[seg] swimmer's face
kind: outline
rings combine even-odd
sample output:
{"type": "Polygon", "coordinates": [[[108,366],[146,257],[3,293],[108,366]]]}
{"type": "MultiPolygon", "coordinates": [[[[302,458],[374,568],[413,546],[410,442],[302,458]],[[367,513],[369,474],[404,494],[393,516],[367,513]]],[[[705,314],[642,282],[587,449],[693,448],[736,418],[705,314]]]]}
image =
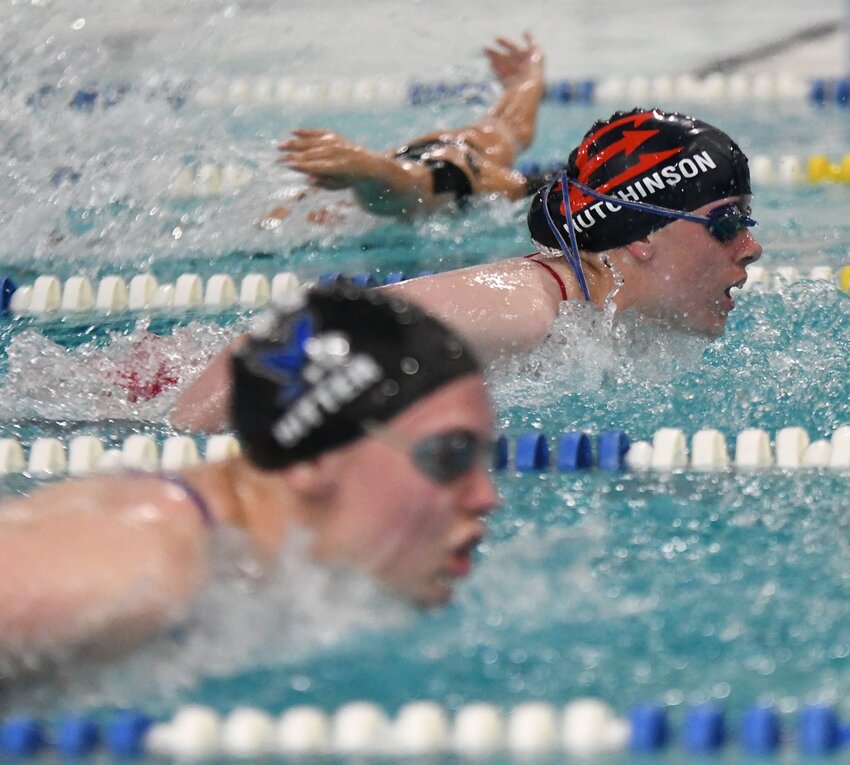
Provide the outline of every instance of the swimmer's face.
{"type": "MultiPolygon", "coordinates": [[[[729,242],[721,242],[710,233],[706,226],[699,223],[677,220],[651,235],[652,256],[647,262],[653,298],[646,314],[662,319],[686,331],[717,337],[725,331],[727,319],[735,304],[730,292],[733,287],[742,286],[746,278],[746,266],[758,260],[763,250],[749,229],[743,227],[729,242]]],[[[713,209],[736,202],[744,209],[749,208],[749,197],[731,197],[712,202],[694,211],[697,215],[705,216],[713,209]]]]}
{"type": "Polygon", "coordinates": [[[491,442],[492,412],[481,376],[471,375],[450,383],[406,410],[387,424],[385,433],[363,438],[347,450],[340,467],[339,490],[345,509],[345,534],[335,533],[338,555],[377,576],[388,588],[421,605],[437,605],[449,600],[455,582],[470,573],[473,551],[485,533],[485,520],[498,501],[488,468],[489,464],[477,458],[468,471],[445,483],[439,483],[418,469],[401,443],[412,444],[450,431],[463,430],[475,435],[483,443],[491,442]]]}

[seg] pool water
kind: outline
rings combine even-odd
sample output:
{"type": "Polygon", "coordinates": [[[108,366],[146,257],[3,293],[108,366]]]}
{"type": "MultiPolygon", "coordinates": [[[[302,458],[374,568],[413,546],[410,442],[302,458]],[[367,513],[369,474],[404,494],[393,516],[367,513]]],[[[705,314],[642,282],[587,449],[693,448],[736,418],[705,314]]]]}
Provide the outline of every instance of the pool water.
{"type": "MultiPolygon", "coordinates": [[[[331,711],[348,700],[369,699],[392,711],[409,699],[437,699],[449,709],[482,699],[510,708],[529,699],[560,704],[586,694],[603,698],[621,712],[641,701],[661,701],[676,710],[706,700],[717,700],[735,714],[749,704],[768,700],[789,714],[813,699],[843,706],[850,682],[850,567],[846,471],[775,470],[710,473],[502,473],[497,478],[503,502],[474,573],[449,609],[413,614],[358,583],[360,597],[346,600],[306,565],[281,573],[280,589],[303,587],[303,596],[286,600],[222,587],[203,602],[206,618],[125,666],[91,674],[57,692],[20,695],[0,684],[0,709],[12,710],[33,702],[46,712],[129,702],[166,715],[180,702],[200,701],[226,712],[243,703],[275,711],[306,702],[331,711]],[[256,643],[227,622],[228,613],[238,598],[264,626],[256,643]]],[[[164,282],[186,272],[240,276],[291,270],[307,281],[327,272],[441,270],[530,252],[523,204],[477,200],[466,213],[401,224],[346,210],[340,226],[322,226],[305,219],[311,204],[293,203],[293,215],[272,231],[256,225],[263,212],[286,201],[299,180],[275,164],[275,142],[298,124],[325,125],[376,148],[400,143],[420,131],[458,124],[481,113],[480,105],[398,109],[377,113],[286,113],[264,108],[180,106],[133,91],[109,109],[68,110],[66,92],[31,99],[38,82],[7,82],[0,94],[9,126],[3,138],[0,208],[2,274],[26,284],[40,274],[101,276],[152,271],[164,282]],[[181,168],[235,162],[252,173],[250,182],[230,194],[177,199],[168,190],[181,168]]],[[[508,434],[623,428],[633,440],[650,438],[659,427],[718,428],[731,444],[743,428],[805,427],[813,441],[850,422],[850,377],[847,373],[850,297],[827,282],[803,281],[780,290],[741,293],[724,337],[710,345],[624,317],[616,327],[584,306],[567,305],[543,346],[488,373],[500,428],[508,434]]],[[[228,338],[248,324],[245,312],[0,319],[0,434],[28,442],[41,435],[96,433],[115,444],[132,432],[171,434],[166,418],[175,390],[148,401],[127,402],[114,378],[149,330],[164,337],[159,353],[181,367],[183,385],[228,338]]],[[[753,206],[767,267],[846,266],[850,239],[845,185],[757,187],[753,206]]],[[[694,106],[700,116],[728,130],[748,154],[844,155],[850,131],[843,111],[762,105],[746,109],[694,106]]],[[[545,106],[530,160],[555,160],[613,106],[545,106]]],[[[3,495],[32,490],[34,479],[14,475],[0,480],[3,495]]]]}

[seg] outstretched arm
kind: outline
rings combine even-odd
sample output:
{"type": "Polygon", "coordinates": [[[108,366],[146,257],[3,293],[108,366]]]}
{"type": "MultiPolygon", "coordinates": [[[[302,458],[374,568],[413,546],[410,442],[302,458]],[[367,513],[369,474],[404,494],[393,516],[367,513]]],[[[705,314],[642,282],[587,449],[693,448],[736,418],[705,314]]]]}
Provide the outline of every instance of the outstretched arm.
{"type": "Polygon", "coordinates": [[[369,150],[344,138],[335,132],[325,130],[296,129],[290,139],[278,146],[282,155],[278,161],[309,176],[314,186],[334,190],[351,187],[363,208],[378,215],[403,215],[435,207],[439,204],[433,194],[431,177],[426,167],[418,163],[399,161],[392,157],[369,150]]]}
{"type": "MultiPolygon", "coordinates": [[[[395,293],[449,324],[471,345],[483,362],[530,349],[544,338],[558,313],[561,297],[553,282],[540,267],[523,259],[512,259],[493,264],[472,267],[419,278],[380,288],[395,293]]],[[[171,414],[171,423],[180,429],[215,431],[227,426],[227,404],[230,394],[230,360],[234,349],[244,340],[240,337],[223,349],[203,372],[181,395],[171,414]]]]}
{"type": "Polygon", "coordinates": [[[526,45],[521,46],[505,38],[496,38],[499,48],[491,47],[484,49],[492,70],[504,88],[504,93],[490,110],[489,117],[498,123],[512,135],[517,153],[524,151],[534,139],[539,108],[545,90],[543,56],[538,44],[531,34],[525,33],[523,38],[526,45]]]}

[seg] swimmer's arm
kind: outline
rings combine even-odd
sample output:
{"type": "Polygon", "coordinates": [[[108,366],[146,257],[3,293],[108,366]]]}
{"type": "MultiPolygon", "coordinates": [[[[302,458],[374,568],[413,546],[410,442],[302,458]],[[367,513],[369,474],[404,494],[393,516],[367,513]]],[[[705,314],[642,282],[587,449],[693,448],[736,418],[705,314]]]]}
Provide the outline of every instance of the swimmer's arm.
{"type": "Polygon", "coordinates": [[[543,54],[537,42],[531,34],[527,33],[523,37],[525,45],[521,46],[505,38],[497,38],[500,48],[490,47],[484,50],[490,61],[491,69],[505,88],[503,94],[490,110],[489,118],[510,131],[514,140],[517,151],[524,151],[534,140],[538,112],[545,90],[543,54]]]}
{"type": "Polygon", "coordinates": [[[481,177],[478,182],[478,191],[485,193],[497,193],[504,196],[513,202],[529,197],[527,180],[523,173],[487,162],[481,165],[481,177]]]}
{"type": "Polygon", "coordinates": [[[242,335],[231,341],[224,349],[214,356],[209,365],[179,395],[169,417],[171,425],[179,430],[217,432],[226,427],[228,423],[231,383],[231,365],[232,355],[244,341],[246,336],[242,335]]]}
{"type": "MultiPolygon", "coordinates": [[[[488,362],[502,356],[530,349],[545,337],[559,310],[561,298],[554,281],[548,276],[544,279],[540,267],[522,259],[513,259],[494,264],[473,267],[420,278],[381,288],[396,293],[453,326],[475,349],[482,361],[488,362]]],[[[227,404],[230,394],[230,362],[232,350],[242,339],[238,338],[215,357],[213,361],[180,396],[170,416],[171,424],[180,429],[216,431],[227,425],[227,404]]]]}
{"type": "Polygon", "coordinates": [[[31,658],[59,657],[72,650],[101,655],[122,651],[158,633],[176,621],[198,589],[204,573],[203,534],[195,527],[200,522],[185,515],[197,511],[189,509],[169,508],[179,517],[168,524],[157,520],[155,508],[137,505],[137,518],[130,518],[112,507],[62,511],[63,501],[75,501],[74,488],[53,487],[26,500],[0,507],[0,558],[3,562],[3,574],[0,578],[0,657],[31,658]]]}
{"type": "Polygon", "coordinates": [[[431,175],[427,167],[415,162],[399,162],[392,156],[371,151],[331,131],[300,129],[293,132],[293,137],[279,146],[282,156],[279,161],[297,171],[309,176],[316,187],[336,190],[350,187],[361,205],[370,212],[380,215],[405,215],[436,206],[438,201],[433,194],[431,175]]]}
{"type": "Polygon", "coordinates": [[[493,264],[472,267],[419,278],[381,288],[396,293],[449,324],[472,345],[482,361],[488,362],[503,356],[528,350],[540,342],[547,334],[559,310],[561,297],[552,278],[542,279],[540,267],[522,259],[513,259],[493,264]]]}

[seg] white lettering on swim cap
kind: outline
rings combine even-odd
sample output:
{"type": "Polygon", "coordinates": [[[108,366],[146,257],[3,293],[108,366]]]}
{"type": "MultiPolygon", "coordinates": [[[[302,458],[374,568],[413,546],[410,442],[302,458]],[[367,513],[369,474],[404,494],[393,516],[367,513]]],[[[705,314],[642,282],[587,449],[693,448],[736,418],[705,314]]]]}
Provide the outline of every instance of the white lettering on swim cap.
{"type": "MultiPolygon", "coordinates": [[[[669,164],[621,189],[615,190],[612,194],[626,201],[640,201],[667,187],[674,187],[684,179],[688,179],[717,168],[717,164],[706,149],[692,157],[685,157],[669,164]]],[[[602,208],[606,206],[610,213],[615,214],[624,208],[613,203],[600,201],[590,204],[573,216],[573,224],[577,233],[587,230],[608,216],[602,208]]],[[[562,227],[567,231],[567,224],[562,227]]]]}
{"type": "Polygon", "coordinates": [[[383,378],[383,370],[372,357],[362,353],[352,355],[346,365],[333,368],[295,403],[292,408],[277,420],[272,428],[272,435],[284,448],[294,445],[325,422],[326,416],[337,412],[383,378]]]}

